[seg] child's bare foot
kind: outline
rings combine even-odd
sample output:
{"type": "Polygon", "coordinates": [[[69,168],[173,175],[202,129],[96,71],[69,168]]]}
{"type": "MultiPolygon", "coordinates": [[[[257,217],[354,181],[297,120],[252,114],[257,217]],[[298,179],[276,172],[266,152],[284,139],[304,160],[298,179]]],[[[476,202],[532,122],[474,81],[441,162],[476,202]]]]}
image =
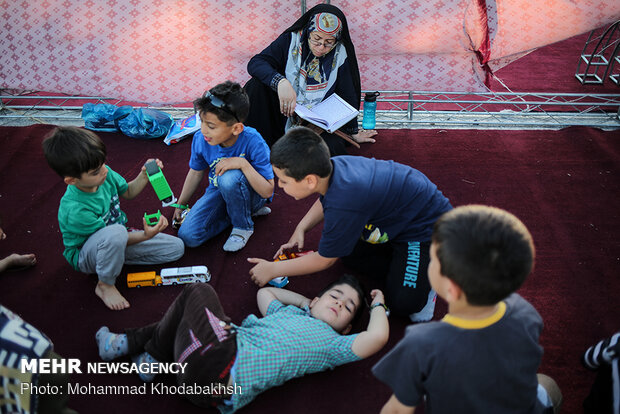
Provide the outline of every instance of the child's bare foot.
{"type": "Polygon", "coordinates": [[[130,307],[129,303],[120,293],[114,285],[110,285],[99,281],[96,287],[95,292],[103,301],[106,306],[112,310],[122,310],[130,307]]]}
{"type": "Polygon", "coordinates": [[[33,254],[22,254],[13,253],[0,261],[0,272],[6,270],[19,270],[27,268],[33,266],[36,262],[36,256],[33,254]]]}

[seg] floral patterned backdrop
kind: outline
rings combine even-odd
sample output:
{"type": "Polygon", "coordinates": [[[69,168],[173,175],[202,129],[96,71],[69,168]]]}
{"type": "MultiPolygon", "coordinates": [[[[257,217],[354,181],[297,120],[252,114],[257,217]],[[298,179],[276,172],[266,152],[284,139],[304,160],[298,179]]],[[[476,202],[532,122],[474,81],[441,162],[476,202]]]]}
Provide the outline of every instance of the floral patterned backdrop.
{"type": "MultiPolygon", "coordinates": [[[[227,78],[244,84],[249,78],[245,68],[248,61],[302,14],[300,2],[291,0],[77,0],[0,0],[0,87],[58,92],[86,96],[103,96],[154,104],[172,104],[191,101],[206,89],[227,78]]],[[[536,1],[510,0],[332,0],[346,14],[358,56],[363,89],[434,91],[483,91],[486,72],[480,63],[488,64],[487,68],[497,69],[529,50],[582,33],[620,19],[620,2],[604,0],[556,0],[536,1]]],[[[319,2],[308,0],[308,8],[319,2]]]]}

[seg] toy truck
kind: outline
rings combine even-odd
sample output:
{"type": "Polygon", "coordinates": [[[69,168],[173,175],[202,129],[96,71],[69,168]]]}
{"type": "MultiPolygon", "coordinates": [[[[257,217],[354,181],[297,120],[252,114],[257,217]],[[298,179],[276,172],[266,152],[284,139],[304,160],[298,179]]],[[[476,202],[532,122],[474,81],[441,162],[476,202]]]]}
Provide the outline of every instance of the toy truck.
{"type": "Polygon", "coordinates": [[[202,282],[203,283],[209,282],[211,278],[211,274],[206,266],[189,266],[185,267],[166,268],[161,270],[161,275],[157,275],[155,271],[131,273],[127,274],[127,285],[131,288],[135,287],[137,288],[149,286],[160,286],[202,282]]]}
{"type": "Polygon", "coordinates": [[[163,207],[169,206],[176,202],[176,200],[170,187],[160,168],[155,160],[151,160],[145,164],[145,167],[148,178],[155,192],[162,204],[163,207]]]}
{"type": "MultiPolygon", "coordinates": [[[[314,252],[312,251],[305,251],[303,252],[292,252],[288,254],[284,253],[279,255],[274,261],[279,261],[291,259],[303,256],[314,252]]],[[[289,281],[287,276],[283,276],[272,279],[268,284],[278,288],[281,288],[287,285],[289,281]]]]}

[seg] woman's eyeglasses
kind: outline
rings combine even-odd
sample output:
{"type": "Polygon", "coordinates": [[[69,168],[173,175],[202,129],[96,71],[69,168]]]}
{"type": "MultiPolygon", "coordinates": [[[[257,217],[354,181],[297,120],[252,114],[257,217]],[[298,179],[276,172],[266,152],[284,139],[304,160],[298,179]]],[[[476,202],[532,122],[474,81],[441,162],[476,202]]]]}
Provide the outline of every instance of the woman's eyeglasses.
{"type": "Polygon", "coordinates": [[[336,39],[323,39],[319,36],[316,36],[311,34],[308,38],[309,42],[316,46],[320,47],[323,46],[330,49],[334,47],[336,43],[336,39]]]}
{"type": "Polygon", "coordinates": [[[231,108],[220,98],[214,95],[209,92],[205,92],[204,98],[208,99],[213,106],[217,108],[222,110],[232,116],[238,121],[236,122],[241,122],[237,116],[231,108]]]}

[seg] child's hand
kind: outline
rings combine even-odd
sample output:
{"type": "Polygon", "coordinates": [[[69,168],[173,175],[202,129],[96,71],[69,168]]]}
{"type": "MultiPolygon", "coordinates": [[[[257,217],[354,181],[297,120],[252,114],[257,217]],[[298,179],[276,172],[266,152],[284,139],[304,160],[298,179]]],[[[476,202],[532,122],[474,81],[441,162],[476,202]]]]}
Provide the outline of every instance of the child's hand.
{"type": "Polygon", "coordinates": [[[274,255],[273,259],[275,259],[286,251],[293,250],[296,246],[297,251],[301,251],[304,246],[305,237],[305,233],[296,229],[295,231],[287,243],[283,244],[274,255]]]}
{"type": "Polygon", "coordinates": [[[376,303],[380,303],[385,304],[385,300],[384,295],[382,291],[378,289],[373,289],[370,293],[372,300],[371,305],[373,305],[376,303]]]}
{"type": "MultiPolygon", "coordinates": [[[[164,166],[162,161],[160,159],[156,158],[155,159],[151,158],[145,162],[145,164],[149,162],[150,161],[155,160],[159,168],[163,170],[164,166]]],[[[143,168],[145,169],[144,165],[143,168]]]]}
{"type": "Polygon", "coordinates": [[[164,230],[168,225],[168,221],[164,215],[160,215],[159,221],[155,225],[151,226],[148,225],[145,218],[143,218],[144,233],[148,240],[164,230]]]}
{"type": "Polygon", "coordinates": [[[177,208],[175,208],[172,218],[174,220],[179,220],[181,219],[181,215],[183,211],[183,209],[177,208]]]}
{"type": "Polygon", "coordinates": [[[260,287],[262,287],[274,278],[273,271],[271,270],[273,266],[273,262],[268,261],[260,258],[248,258],[247,261],[256,264],[249,272],[252,281],[260,287]]]}
{"type": "Polygon", "coordinates": [[[225,158],[221,160],[216,164],[215,169],[215,174],[218,176],[223,175],[225,171],[236,169],[242,170],[248,163],[246,159],[239,157],[228,157],[230,158],[225,158]]]}
{"type": "Polygon", "coordinates": [[[141,174],[145,176],[145,177],[147,176],[146,171],[146,166],[145,168],[146,163],[151,162],[149,161],[155,160],[159,168],[163,170],[164,167],[162,161],[157,158],[156,159],[150,158],[144,163],[144,164],[141,169],[140,175],[141,174]]]}

